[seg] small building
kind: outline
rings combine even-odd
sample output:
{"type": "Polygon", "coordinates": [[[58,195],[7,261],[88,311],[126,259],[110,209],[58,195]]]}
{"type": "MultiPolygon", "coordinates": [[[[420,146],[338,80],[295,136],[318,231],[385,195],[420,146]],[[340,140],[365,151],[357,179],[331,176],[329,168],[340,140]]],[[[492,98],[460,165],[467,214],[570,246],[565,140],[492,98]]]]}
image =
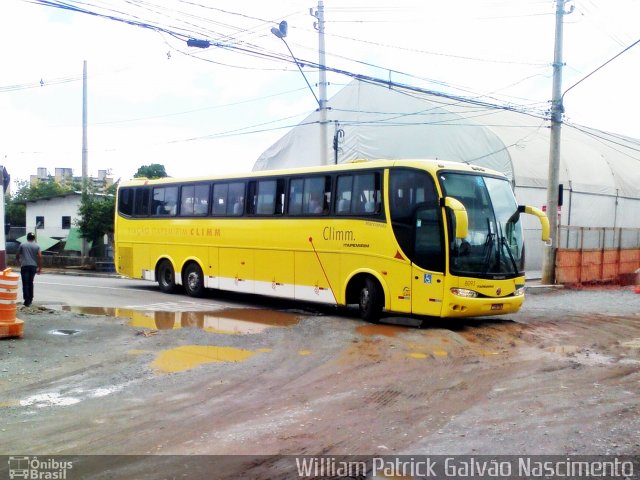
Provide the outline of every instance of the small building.
{"type": "Polygon", "coordinates": [[[79,218],[79,209],[81,201],[82,192],[71,192],[66,194],[53,197],[31,200],[26,202],[26,231],[61,240],[67,237],[79,218]]]}

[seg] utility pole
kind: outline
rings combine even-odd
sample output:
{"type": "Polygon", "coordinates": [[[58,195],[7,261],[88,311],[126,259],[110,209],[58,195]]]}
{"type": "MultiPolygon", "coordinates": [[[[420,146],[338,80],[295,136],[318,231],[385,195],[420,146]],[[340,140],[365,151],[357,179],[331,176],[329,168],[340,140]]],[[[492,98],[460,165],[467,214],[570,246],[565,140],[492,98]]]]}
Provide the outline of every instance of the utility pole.
{"type": "MultiPolygon", "coordinates": [[[[88,182],[88,153],[87,130],[88,113],[87,110],[87,62],[86,59],[83,63],[83,82],[82,125],[82,188],[83,194],[87,194],[88,182]]],[[[88,257],[88,242],[84,237],[82,240],[82,257],[88,257]]]]}
{"type": "Polygon", "coordinates": [[[324,5],[323,0],[319,0],[316,14],[311,14],[317,18],[317,22],[314,23],[314,27],[318,30],[319,40],[319,103],[320,125],[320,147],[321,151],[320,160],[321,165],[329,165],[329,150],[327,134],[327,87],[326,76],[325,43],[324,27],[325,23],[324,16],[324,5]]]}
{"type": "Polygon", "coordinates": [[[551,237],[551,245],[546,246],[543,259],[542,284],[555,284],[555,258],[558,245],[558,210],[560,157],[561,145],[561,127],[564,110],[561,91],[563,59],[562,55],[563,39],[563,17],[565,13],[564,7],[567,0],[556,0],[555,46],[554,51],[552,100],[551,105],[551,120],[550,145],[546,212],[549,220],[551,237]]]}

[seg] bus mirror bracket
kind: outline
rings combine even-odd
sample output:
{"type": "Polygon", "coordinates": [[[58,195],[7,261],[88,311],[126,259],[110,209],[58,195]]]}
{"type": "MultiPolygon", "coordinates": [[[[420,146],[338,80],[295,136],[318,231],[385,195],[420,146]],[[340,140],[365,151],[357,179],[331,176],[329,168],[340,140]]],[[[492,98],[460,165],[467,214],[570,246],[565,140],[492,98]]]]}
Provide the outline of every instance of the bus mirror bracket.
{"type": "Polygon", "coordinates": [[[455,237],[462,239],[467,237],[468,233],[468,217],[467,212],[463,204],[458,200],[452,197],[445,197],[441,199],[441,207],[446,207],[452,210],[456,223],[455,237]]]}
{"type": "Polygon", "coordinates": [[[518,208],[519,211],[528,214],[536,216],[539,220],[541,224],[541,240],[549,244],[551,239],[550,232],[550,226],[548,218],[546,214],[541,210],[535,207],[530,206],[526,206],[520,205],[518,208]]]}

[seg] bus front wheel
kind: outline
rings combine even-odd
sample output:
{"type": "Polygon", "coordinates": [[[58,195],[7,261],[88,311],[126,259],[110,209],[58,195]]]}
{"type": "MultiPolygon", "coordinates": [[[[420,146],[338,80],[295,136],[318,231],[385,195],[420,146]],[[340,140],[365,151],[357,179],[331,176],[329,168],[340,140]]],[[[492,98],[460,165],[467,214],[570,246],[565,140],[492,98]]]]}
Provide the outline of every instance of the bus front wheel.
{"type": "Polygon", "coordinates": [[[375,323],[379,321],[384,304],[384,294],[381,287],[377,281],[371,277],[367,277],[361,287],[359,298],[359,312],[362,319],[366,321],[375,323]]]}
{"type": "Polygon", "coordinates": [[[160,290],[165,293],[174,293],[176,288],[175,279],[175,274],[172,266],[170,262],[164,259],[158,266],[157,271],[157,279],[159,286],[160,290]]]}
{"type": "Polygon", "coordinates": [[[204,278],[202,270],[198,264],[194,263],[190,263],[185,270],[183,284],[188,295],[194,297],[202,297],[205,291],[204,278]]]}

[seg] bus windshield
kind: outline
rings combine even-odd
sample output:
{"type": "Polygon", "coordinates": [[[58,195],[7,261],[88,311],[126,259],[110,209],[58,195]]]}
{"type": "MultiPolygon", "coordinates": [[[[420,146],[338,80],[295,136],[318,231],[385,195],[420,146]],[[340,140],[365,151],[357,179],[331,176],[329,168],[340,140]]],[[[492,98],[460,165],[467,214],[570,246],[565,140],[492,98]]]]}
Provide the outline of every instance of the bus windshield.
{"type": "Polygon", "coordinates": [[[450,243],[450,272],[457,275],[481,277],[498,279],[515,277],[522,274],[523,262],[523,234],[516,200],[508,180],[494,177],[464,173],[440,172],[439,178],[444,194],[459,200],[467,210],[469,226],[467,238],[461,239],[453,239],[450,243]]]}

